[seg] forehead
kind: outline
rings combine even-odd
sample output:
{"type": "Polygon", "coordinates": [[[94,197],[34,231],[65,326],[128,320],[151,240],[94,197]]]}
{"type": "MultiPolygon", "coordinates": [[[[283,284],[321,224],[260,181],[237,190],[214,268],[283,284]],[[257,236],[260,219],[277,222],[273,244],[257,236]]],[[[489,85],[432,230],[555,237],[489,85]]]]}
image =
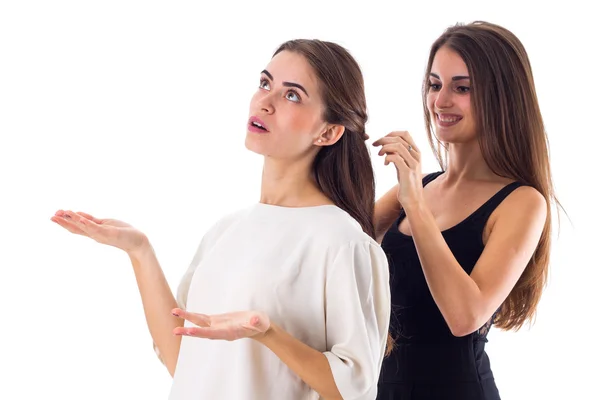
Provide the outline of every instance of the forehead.
{"type": "Polygon", "coordinates": [[[442,46],[435,54],[431,69],[431,72],[443,78],[450,78],[454,76],[468,76],[468,69],[464,61],[458,53],[446,46],[442,46]]]}
{"type": "Polygon", "coordinates": [[[273,57],[265,69],[272,75],[275,82],[291,82],[299,84],[306,88],[309,93],[316,92],[317,84],[317,79],[313,69],[305,58],[301,54],[289,51],[282,51],[273,57]]]}

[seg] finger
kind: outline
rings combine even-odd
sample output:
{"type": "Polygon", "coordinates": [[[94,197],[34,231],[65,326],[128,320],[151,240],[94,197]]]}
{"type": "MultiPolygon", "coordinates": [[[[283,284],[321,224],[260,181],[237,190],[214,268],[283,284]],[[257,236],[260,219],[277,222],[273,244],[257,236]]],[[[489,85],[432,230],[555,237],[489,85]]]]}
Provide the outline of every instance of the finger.
{"type": "Polygon", "coordinates": [[[419,151],[412,146],[409,142],[406,142],[403,138],[403,145],[404,149],[406,149],[407,154],[410,154],[411,158],[415,160],[419,164],[421,160],[421,155],[419,151]]]}
{"type": "Polygon", "coordinates": [[[408,134],[408,132],[404,131],[394,131],[392,132],[391,132],[379,139],[374,142],[373,141],[373,146],[378,146],[382,144],[382,142],[388,141],[390,140],[394,140],[394,138],[398,138],[403,136],[404,134],[408,134]]]}
{"type": "Polygon", "coordinates": [[[72,211],[68,210],[65,213],[65,218],[69,219],[76,227],[80,229],[84,232],[89,235],[93,233],[97,229],[95,229],[98,225],[92,221],[72,211]]]}
{"type": "Polygon", "coordinates": [[[414,140],[408,131],[397,131],[389,134],[389,136],[393,137],[397,137],[401,138],[412,147],[410,149],[417,153],[420,153],[420,151],[414,140]]]}
{"type": "Polygon", "coordinates": [[[405,143],[407,146],[411,144],[410,143],[407,139],[402,136],[387,136],[380,139],[374,143],[374,145],[379,146],[387,144],[396,143],[405,143]]]}
{"type": "Polygon", "coordinates": [[[402,139],[398,137],[384,137],[377,140],[377,141],[373,143],[373,146],[379,146],[392,143],[396,143],[400,141],[402,139]]]}
{"type": "Polygon", "coordinates": [[[403,140],[410,145],[415,152],[420,153],[420,151],[414,140],[408,131],[394,131],[374,142],[372,146],[378,146],[384,144],[391,143],[399,139],[403,139],[403,140]]]}
{"type": "Polygon", "coordinates": [[[54,216],[49,219],[67,230],[72,233],[87,236],[83,231],[74,224],[68,220],[62,217],[54,216]]]}
{"type": "Polygon", "coordinates": [[[411,146],[409,148],[411,152],[420,155],[420,150],[416,144],[416,143],[412,137],[407,132],[405,136],[402,136],[402,139],[411,146]]]}
{"type": "Polygon", "coordinates": [[[99,223],[95,222],[96,218],[90,219],[83,213],[82,214],[71,211],[67,211],[67,213],[71,218],[78,226],[83,227],[82,229],[87,232],[92,233],[97,233],[104,228],[105,231],[109,231],[103,226],[99,223]]]}
{"type": "Polygon", "coordinates": [[[64,219],[73,222],[72,219],[72,212],[70,212],[67,210],[59,210],[55,213],[55,217],[63,218],[64,219]]]}
{"type": "Polygon", "coordinates": [[[264,321],[259,315],[254,315],[249,319],[247,323],[242,325],[244,328],[252,330],[258,332],[265,332],[269,327],[270,323],[268,320],[264,321]]]}
{"type": "Polygon", "coordinates": [[[387,165],[391,163],[394,164],[398,172],[403,172],[409,169],[409,167],[406,163],[404,159],[396,153],[391,153],[393,154],[387,154],[385,158],[384,165],[387,165]]]}
{"type": "Polygon", "coordinates": [[[230,330],[221,328],[201,327],[179,327],[174,329],[173,334],[175,335],[190,336],[194,337],[210,339],[233,340],[234,336],[230,330]]]}
{"type": "Polygon", "coordinates": [[[77,224],[75,220],[72,217],[72,212],[67,211],[63,210],[60,210],[55,213],[55,216],[51,217],[51,220],[56,223],[73,233],[79,234],[83,235],[88,236],[86,232],[83,231],[81,225],[77,224]]]}
{"type": "Polygon", "coordinates": [[[408,149],[408,145],[404,143],[392,143],[394,144],[383,145],[379,152],[379,155],[396,153],[401,156],[409,167],[413,169],[418,167],[419,159],[418,154],[414,153],[408,149]]]}
{"type": "Polygon", "coordinates": [[[388,139],[387,137],[383,137],[377,140],[372,143],[372,146],[376,147],[381,145],[384,141],[388,139]]]}
{"type": "Polygon", "coordinates": [[[264,319],[268,320],[268,317],[263,314],[259,312],[249,311],[240,311],[236,312],[232,312],[221,314],[211,315],[210,317],[211,323],[213,326],[222,324],[230,326],[231,325],[241,325],[248,324],[251,319],[256,316],[261,317],[262,315],[264,319]]]}
{"type": "Polygon", "coordinates": [[[86,218],[92,221],[97,224],[101,224],[105,221],[103,219],[99,219],[91,215],[84,212],[79,211],[79,212],[75,213],[86,218]]]}
{"type": "Polygon", "coordinates": [[[106,227],[73,212],[69,210],[70,211],[65,211],[77,228],[81,229],[85,235],[100,243],[107,244],[114,243],[115,238],[119,233],[112,227],[106,227]]]}
{"type": "Polygon", "coordinates": [[[59,217],[63,217],[65,215],[65,211],[61,209],[55,212],[55,216],[59,217]]]}
{"type": "Polygon", "coordinates": [[[181,318],[191,322],[198,326],[203,327],[211,327],[211,318],[208,316],[203,314],[195,313],[188,312],[180,308],[176,308],[171,311],[173,315],[181,318]]]}
{"type": "MultiPolygon", "coordinates": [[[[421,159],[421,153],[411,145],[408,141],[401,137],[388,137],[390,138],[385,138],[380,141],[380,145],[383,147],[395,144],[400,144],[407,149],[411,156],[419,163],[421,159]]],[[[383,155],[384,151],[383,152],[381,148],[378,155],[383,155]]],[[[399,147],[398,153],[401,152],[399,147]]]]}

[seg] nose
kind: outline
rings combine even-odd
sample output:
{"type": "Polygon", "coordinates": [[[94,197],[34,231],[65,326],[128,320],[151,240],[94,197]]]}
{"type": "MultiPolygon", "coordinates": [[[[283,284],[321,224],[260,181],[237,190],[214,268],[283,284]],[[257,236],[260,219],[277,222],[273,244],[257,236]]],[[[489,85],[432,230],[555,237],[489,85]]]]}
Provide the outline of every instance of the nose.
{"type": "Polygon", "coordinates": [[[257,104],[261,111],[262,112],[268,114],[272,114],[275,110],[275,108],[272,99],[272,94],[268,93],[259,99],[257,104]]]}
{"type": "Polygon", "coordinates": [[[438,91],[434,103],[436,109],[440,110],[447,109],[451,108],[453,104],[452,99],[452,93],[450,88],[441,87],[443,88],[438,91]]]}

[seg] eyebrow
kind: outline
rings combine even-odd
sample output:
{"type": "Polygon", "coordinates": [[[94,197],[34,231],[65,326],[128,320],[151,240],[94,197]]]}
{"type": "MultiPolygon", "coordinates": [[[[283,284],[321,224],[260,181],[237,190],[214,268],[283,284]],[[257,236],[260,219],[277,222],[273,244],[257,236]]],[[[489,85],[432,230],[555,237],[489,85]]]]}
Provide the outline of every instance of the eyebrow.
{"type": "MultiPolygon", "coordinates": [[[[290,82],[284,82],[286,81],[282,82],[282,85],[286,87],[295,87],[301,90],[305,93],[307,97],[310,97],[307,92],[305,88],[301,85],[296,83],[290,82]]],[[[273,75],[266,70],[262,70],[261,73],[266,75],[270,80],[274,80],[273,75]]]]}
{"type": "MultiPolygon", "coordinates": [[[[467,80],[471,79],[470,78],[469,76],[454,76],[453,78],[452,76],[452,81],[467,80]]],[[[430,73],[430,76],[432,76],[436,78],[437,79],[441,80],[441,79],[438,75],[434,73],[430,73]]]]}

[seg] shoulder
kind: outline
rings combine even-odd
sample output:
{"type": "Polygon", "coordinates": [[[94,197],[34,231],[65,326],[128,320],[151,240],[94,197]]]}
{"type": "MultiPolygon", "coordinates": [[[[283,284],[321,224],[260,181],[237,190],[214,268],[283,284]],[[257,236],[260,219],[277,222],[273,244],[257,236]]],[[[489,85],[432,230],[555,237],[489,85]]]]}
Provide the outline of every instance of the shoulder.
{"type": "MultiPolygon", "coordinates": [[[[364,243],[366,244],[373,243],[377,244],[369,235],[364,232],[360,224],[348,213],[342,209],[336,206],[329,206],[319,211],[323,211],[315,216],[314,222],[318,227],[318,234],[329,237],[328,241],[335,247],[353,243],[364,243]]],[[[313,229],[316,227],[313,224],[313,229]]]]}
{"type": "Polygon", "coordinates": [[[211,247],[215,243],[230,229],[236,225],[240,221],[244,219],[249,212],[249,208],[245,208],[230,212],[209,223],[207,229],[200,233],[200,240],[197,246],[195,259],[197,259],[206,249],[211,247]]]}
{"type": "MultiPolygon", "coordinates": [[[[332,250],[330,261],[326,263],[326,284],[328,288],[334,287],[336,291],[342,289],[348,289],[348,285],[357,288],[356,294],[360,293],[362,297],[367,297],[375,293],[385,294],[389,301],[390,286],[389,277],[389,266],[387,257],[379,245],[375,242],[371,240],[358,241],[348,242],[332,250]]],[[[345,296],[351,296],[351,291],[346,291],[345,296]]]]}
{"type": "Polygon", "coordinates": [[[542,213],[545,215],[547,208],[547,202],[543,195],[536,188],[526,185],[521,185],[512,191],[500,205],[498,208],[499,213],[506,215],[519,211],[526,213],[536,213],[534,214],[542,213]]]}
{"type": "Polygon", "coordinates": [[[234,225],[241,220],[251,212],[249,207],[245,207],[225,214],[216,220],[209,228],[206,232],[205,236],[209,237],[214,235],[218,236],[229,228],[234,225]]]}
{"type": "Polygon", "coordinates": [[[387,258],[380,245],[362,229],[361,225],[348,213],[339,207],[333,206],[319,207],[315,208],[310,217],[302,221],[303,225],[301,235],[310,239],[304,242],[309,247],[309,251],[314,254],[321,252],[325,255],[329,271],[336,269],[331,267],[340,264],[342,269],[350,266],[350,270],[357,268],[369,270],[382,267],[387,270],[387,258]]]}
{"type": "Polygon", "coordinates": [[[512,191],[499,205],[492,215],[491,222],[491,229],[502,227],[512,230],[514,229],[527,230],[533,227],[539,227],[535,230],[542,228],[547,218],[548,206],[546,199],[537,189],[527,185],[521,185],[512,191]]]}
{"type": "Polygon", "coordinates": [[[331,253],[335,254],[336,259],[348,260],[350,258],[357,260],[361,259],[371,264],[386,264],[387,269],[387,259],[385,254],[379,243],[362,230],[362,228],[358,222],[342,209],[338,209],[337,215],[329,220],[326,228],[323,232],[327,234],[329,238],[331,253]]]}

